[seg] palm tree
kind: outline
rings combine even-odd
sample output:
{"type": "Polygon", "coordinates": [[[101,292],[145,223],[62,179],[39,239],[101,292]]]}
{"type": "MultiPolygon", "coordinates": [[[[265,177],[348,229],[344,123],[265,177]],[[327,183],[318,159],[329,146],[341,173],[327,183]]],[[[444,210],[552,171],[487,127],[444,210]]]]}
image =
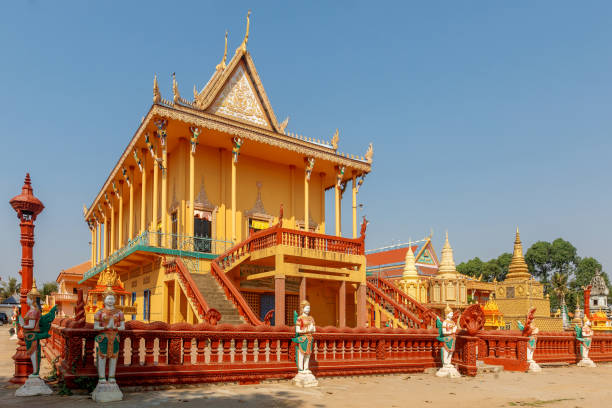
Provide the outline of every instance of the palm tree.
{"type": "Polygon", "coordinates": [[[569,323],[567,317],[566,309],[565,298],[569,291],[567,284],[568,280],[568,274],[560,272],[557,272],[553,274],[551,281],[551,285],[554,292],[559,298],[561,302],[561,307],[563,322],[563,327],[566,329],[569,323]]]}

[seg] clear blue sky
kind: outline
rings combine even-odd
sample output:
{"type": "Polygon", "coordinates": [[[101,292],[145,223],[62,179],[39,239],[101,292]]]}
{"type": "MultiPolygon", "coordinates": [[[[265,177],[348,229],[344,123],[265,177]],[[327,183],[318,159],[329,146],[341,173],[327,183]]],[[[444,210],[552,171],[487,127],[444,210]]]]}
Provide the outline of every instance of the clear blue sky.
{"type": "MultiPolygon", "coordinates": [[[[0,192],[6,204],[0,214],[1,277],[18,274],[20,257],[18,222],[7,201],[19,192],[26,171],[31,172],[36,195],[47,205],[36,225],[35,274],[41,282],[55,279],[59,270],[89,259],[89,233],[82,218],[82,204],[90,204],[152,102],[152,75],[158,74],[163,95],[171,95],[171,73],[176,71],[182,95],[190,96],[194,83],[202,88],[222,56],[224,31],[229,28],[231,53],[244,36],[246,10],[253,7],[249,48],[278,118],[292,116],[287,130],[312,137],[329,139],[337,127],[341,130],[340,150],[362,155],[371,140],[375,149],[373,170],[359,193],[370,223],[367,243],[369,248],[426,236],[433,227],[435,248],[441,249],[444,231],[448,228],[457,263],[478,256],[485,260],[512,249],[515,226],[520,226],[525,248],[538,240],[567,239],[577,247],[581,256],[594,256],[612,273],[611,235],[612,117],[612,3],[604,1],[436,2],[286,2],[157,2],[5,1],[0,18],[0,131],[2,135],[0,192]]],[[[350,202],[346,199],[344,231],[350,235],[350,202]]]]}

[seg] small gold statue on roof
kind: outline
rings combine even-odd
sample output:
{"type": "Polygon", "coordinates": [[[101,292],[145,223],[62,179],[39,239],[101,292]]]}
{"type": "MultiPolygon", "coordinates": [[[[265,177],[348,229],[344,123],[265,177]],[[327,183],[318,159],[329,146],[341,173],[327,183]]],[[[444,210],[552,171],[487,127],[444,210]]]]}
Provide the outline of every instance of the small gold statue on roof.
{"type": "Polygon", "coordinates": [[[153,91],[153,101],[154,103],[158,103],[161,101],[161,97],[158,85],[157,77],[155,74],[154,78],[153,91]]]}

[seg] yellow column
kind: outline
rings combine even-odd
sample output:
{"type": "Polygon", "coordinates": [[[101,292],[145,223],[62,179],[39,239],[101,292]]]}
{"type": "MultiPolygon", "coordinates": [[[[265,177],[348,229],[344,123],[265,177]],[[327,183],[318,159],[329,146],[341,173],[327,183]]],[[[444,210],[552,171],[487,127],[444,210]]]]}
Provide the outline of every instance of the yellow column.
{"type": "Polygon", "coordinates": [[[140,220],[140,232],[141,234],[145,231],[146,227],[146,190],[147,178],[146,157],[147,149],[142,149],[142,154],[141,163],[142,167],[141,176],[141,182],[142,186],[141,189],[140,220]]]}
{"type": "Polygon", "coordinates": [[[174,288],[174,298],[173,311],[173,315],[171,319],[171,322],[176,323],[181,322],[180,315],[181,295],[182,295],[180,286],[178,282],[178,279],[175,279],[174,288]]]}
{"type": "Polygon", "coordinates": [[[129,215],[128,240],[134,239],[134,180],[134,167],[130,165],[129,172],[130,181],[129,192],[129,215]]]}
{"type": "Polygon", "coordinates": [[[109,253],[108,255],[112,254],[115,250],[115,222],[114,211],[114,207],[113,203],[114,199],[112,199],[111,203],[110,212],[111,210],[110,225],[110,234],[109,238],[110,242],[109,249],[109,253]]]}
{"type": "Polygon", "coordinates": [[[236,160],[232,160],[231,183],[231,216],[232,236],[232,240],[235,244],[237,238],[236,235],[236,164],[236,160]]]}
{"type": "Polygon", "coordinates": [[[341,175],[338,170],[334,191],[335,191],[335,236],[341,236],[340,203],[341,198],[340,197],[340,189],[341,175]]]}
{"type": "MultiPolygon", "coordinates": [[[[168,218],[167,209],[167,172],[168,174],[167,165],[167,149],[164,144],[162,152],[162,170],[161,193],[161,226],[162,234],[167,234],[167,216],[168,218]]],[[[164,237],[162,245],[167,247],[168,243],[164,237]]],[[[165,235],[162,236],[165,237],[165,235]]]]}
{"type": "Polygon", "coordinates": [[[321,220],[319,233],[325,234],[325,173],[321,171],[320,176],[320,197],[321,203],[320,208],[321,220]]]}
{"type": "Polygon", "coordinates": [[[153,162],[153,188],[152,195],[153,193],[152,202],[152,211],[153,211],[152,215],[151,230],[157,233],[158,227],[158,202],[159,198],[158,189],[159,175],[158,177],[159,169],[159,164],[157,161],[157,157],[153,162]]]}
{"type": "Polygon", "coordinates": [[[295,229],[295,166],[290,164],[290,204],[289,208],[290,212],[290,220],[289,227],[295,229]]]}
{"type": "Polygon", "coordinates": [[[357,190],[356,174],[357,173],[353,172],[352,183],[352,218],[353,234],[353,238],[357,238],[357,194],[358,188],[357,190]]]}
{"type": "Polygon", "coordinates": [[[98,221],[96,221],[96,264],[100,262],[101,258],[101,248],[102,244],[101,235],[101,226],[102,224],[98,221]]]}
{"type": "Polygon", "coordinates": [[[190,153],[189,160],[189,206],[186,223],[187,231],[187,235],[194,236],[194,213],[195,191],[195,146],[192,146],[190,153]]]}
{"type": "Polygon", "coordinates": [[[109,224],[108,217],[105,213],[104,216],[104,229],[103,233],[104,237],[104,259],[108,258],[109,252],[109,224]]]}
{"type": "Polygon", "coordinates": [[[122,179],[121,181],[119,181],[120,186],[119,189],[119,199],[118,197],[119,205],[119,217],[117,229],[118,229],[118,240],[117,249],[123,247],[123,185],[124,183],[122,179]]]}
{"type": "Polygon", "coordinates": [[[91,239],[91,267],[95,266],[96,262],[95,256],[96,252],[96,242],[95,226],[91,224],[90,223],[91,239]]]}
{"type": "Polygon", "coordinates": [[[310,174],[307,172],[304,179],[304,206],[305,222],[304,229],[305,231],[309,231],[309,188],[310,174]]]}

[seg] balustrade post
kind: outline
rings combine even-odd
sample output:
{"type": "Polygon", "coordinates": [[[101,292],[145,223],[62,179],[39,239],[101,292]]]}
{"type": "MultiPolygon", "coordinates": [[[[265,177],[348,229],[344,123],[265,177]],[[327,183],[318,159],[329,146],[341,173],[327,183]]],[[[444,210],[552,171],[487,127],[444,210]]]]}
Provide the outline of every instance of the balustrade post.
{"type": "Polygon", "coordinates": [[[131,354],[130,365],[133,366],[140,365],[139,353],[140,343],[140,338],[135,336],[130,336],[130,340],[131,340],[130,344],[131,348],[130,353],[131,354]]]}
{"type": "Polygon", "coordinates": [[[183,345],[183,365],[191,365],[192,363],[191,357],[192,341],[191,337],[187,337],[189,338],[184,338],[182,339],[183,345]]]}
{"type": "Polygon", "coordinates": [[[255,361],[255,352],[256,354],[255,345],[255,339],[250,338],[248,339],[247,340],[247,347],[246,360],[247,362],[251,362],[255,361]]]}
{"type": "Polygon", "coordinates": [[[181,338],[174,337],[169,339],[168,352],[168,365],[180,365],[181,363],[182,352],[181,347],[182,341],[181,343],[181,338]]]}
{"type": "Polygon", "coordinates": [[[206,358],[205,354],[206,340],[205,338],[201,338],[197,339],[197,352],[196,363],[199,364],[204,364],[206,358]]]}
{"type": "Polygon", "coordinates": [[[234,357],[234,362],[237,363],[243,363],[244,359],[243,352],[244,338],[234,339],[234,350],[235,348],[234,357]]]}
{"type": "Polygon", "coordinates": [[[146,337],[145,340],[145,359],[144,364],[147,366],[154,365],[154,338],[152,337],[146,337]]]}
{"type": "Polygon", "coordinates": [[[226,338],[222,340],[222,359],[221,361],[225,363],[225,362],[230,363],[232,358],[231,353],[231,339],[227,338],[226,338]]]}
{"type": "Polygon", "coordinates": [[[84,367],[94,367],[94,352],[95,342],[94,337],[91,336],[87,336],[85,342],[85,356],[84,367]]]}

